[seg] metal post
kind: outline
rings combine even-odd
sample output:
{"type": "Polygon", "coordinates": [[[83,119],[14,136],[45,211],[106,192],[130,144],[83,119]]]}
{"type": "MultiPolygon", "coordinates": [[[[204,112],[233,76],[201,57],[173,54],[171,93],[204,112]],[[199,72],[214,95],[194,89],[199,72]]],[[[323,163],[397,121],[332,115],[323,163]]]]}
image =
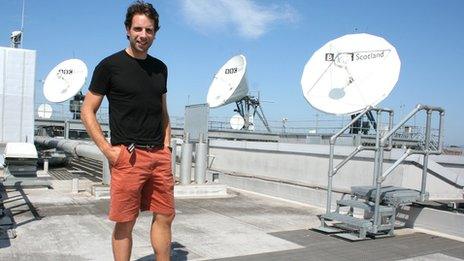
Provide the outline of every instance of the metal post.
{"type": "Polygon", "coordinates": [[[380,111],[377,111],[377,133],[375,141],[376,152],[375,155],[376,155],[375,159],[374,168],[375,172],[374,172],[375,188],[376,188],[375,195],[374,219],[374,229],[376,230],[379,224],[380,220],[380,214],[379,210],[380,206],[380,190],[382,186],[382,180],[381,178],[383,170],[383,151],[385,150],[385,146],[380,142],[380,131],[379,129],[382,124],[382,117],[380,117],[380,111]]]}
{"type": "Polygon", "coordinates": [[[67,120],[65,120],[64,133],[63,135],[65,139],[69,139],[69,138],[70,122],[67,120]]]}
{"type": "Polygon", "coordinates": [[[376,232],[380,222],[380,214],[379,210],[380,200],[380,191],[381,187],[382,179],[381,180],[383,169],[383,162],[384,146],[381,142],[379,150],[378,163],[376,178],[377,176],[376,185],[375,203],[374,214],[374,228],[375,232],[376,232]]]}
{"type": "Polygon", "coordinates": [[[327,214],[329,214],[331,210],[331,199],[332,185],[332,181],[334,173],[333,163],[334,155],[334,147],[337,137],[338,137],[345,131],[356,121],[372,108],[370,105],[363,110],[363,112],[358,115],[353,119],[352,119],[350,123],[344,127],[330,138],[330,144],[329,165],[328,176],[327,197],[327,201],[326,210],[327,214]]]}
{"type": "Polygon", "coordinates": [[[445,113],[443,110],[441,113],[440,111],[439,126],[439,133],[438,148],[438,152],[441,153],[442,153],[443,148],[443,144],[444,132],[443,134],[444,126],[444,119],[445,113]]]}
{"type": "Polygon", "coordinates": [[[331,143],[330,145],[329,164],[328,178],[327,195],[327,199],[326,212],[328,215],[331,211],[331,198],[332,186],[333,172],[333,168],[334,150],[334,144],[331,143]]]}
{"type": "Polygon", "coordinates": [[[184,140],[183,144],[182,145],[181,157],[180,172],[180,181],[182,185],[187,185],[191,183],[191,177],[192,155],[192,150],[193,146],[189,141],[189,133],[185,133],[184,140]]]}
{"type": "Polygon", "coordinates": [[[430,146],[431,126],[431,121],[432,111],[429,109],[427,109],[426,129],[425,138],[425,153],[423,159],[423,165],[422,178],[421,187],[420,200],[425,202],[426,198],[426,184],[428,168],[428,158],[430,151],[430,146]]]}
{"type": "Polygon", "coordinates": [[[374,163],[373,178],[372,185],[375,186],[378,176],[378,167],[380,143],[380,130],[379,130],[381,123],[381,111],[379,110],[377,110],[377,116],[376,114],[377,119],[376,120],[377,124],[376,135],[375,152],[374,159],[374,163]]]}
{"type": "Polygon", "coordinates": [[[49,164],[49,158],[45,157],[44,160],[44,173],[48,174],[49,164]]]}
{"type": "Polygon", "coordinates": [[[245,123],[244,125],[244,129],[247,131],[249,131],[250,122],[249,119],[250,121],[249,109],[248,105],[246,101],[242,102],[244,103],[244,113],[243,111],[245,123]]]}
{"type": "Polygon", "coordinates": [[[77,194],[79,191],[79,173],[77,172],[73,172],[72,175],[72,193],[77,194]]]}
{"type": "MultiPolygon", "coordinates": [[[[389,113],[389,126],[388,130],[390,131],[393,127],[393,121],[394,113],[395,112],[391,111],[389,113]]],[[[389,149],[390,151],[393,147],[393,135],[391,135],[388,142],[389,142],[388,150],[389,149]]]]}
{"type": "Polygon", "coordinates": [[[171,157],[171,167],[173,176],[176,176],[177,157],[177,141],[175,139],[171,139],[171,146],[172,150],[171,157]]]}
{"type": "Polygon", "coordinates": [[[102,161],[102,183],[105,185],[110,185],[110,181],[111,179],[109,163],[105,156],[104,158],[103,156],[102,161]]]}
{"type": "Polygon", "coordinates": [[[200,136],[200,140],[199,141],[196,145],[195,156],[195,178],[196,184],[204,184],[205,182],[206,177],[207,159],[207,144],[204,140],[204,135],[203,132],[200,136]]]}
{"type": "Polygon", "coordinates": [[[316,122],[315,124],[316,126],[315,125],[316,133],[319,133],[318,126],[319,128],[319,116],[316,112],[315,118],[316,116],[316,122]]]}

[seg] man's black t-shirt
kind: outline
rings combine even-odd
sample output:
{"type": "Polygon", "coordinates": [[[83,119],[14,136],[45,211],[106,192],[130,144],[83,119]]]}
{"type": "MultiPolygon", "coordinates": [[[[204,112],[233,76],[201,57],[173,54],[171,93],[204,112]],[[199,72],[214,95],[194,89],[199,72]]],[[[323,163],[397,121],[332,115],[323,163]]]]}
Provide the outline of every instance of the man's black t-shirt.
{"type": "Polygon", "coordinates": [[[111,141],[112,145],[123,144],[127,145],[133,143],[147,145],[163,146],[164,141],[164,132],[162,126],[162,103],[161,98],[163,94],[167,92],[167,67],[163,62],[149,55],[144,60],[132,58],[124,49],[102,60],[96,67],[93,74],[89,90],[95,93],[107,96],[109,103],[109,112],[111,136],[111,141]]]}

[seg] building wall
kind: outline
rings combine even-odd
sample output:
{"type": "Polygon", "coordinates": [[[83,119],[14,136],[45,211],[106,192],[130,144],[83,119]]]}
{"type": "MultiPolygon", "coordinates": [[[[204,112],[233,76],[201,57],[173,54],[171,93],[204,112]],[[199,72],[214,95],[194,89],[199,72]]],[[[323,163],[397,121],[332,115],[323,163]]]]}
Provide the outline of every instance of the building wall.
{"type": "MultiPolygon", "coordinates": [[[[250,177],[268,178],[274,181],[287,182],[291,184],[299,184],[305,186],[324,189],[327,187],[329,146],[322,145],[254,142],[237,141],[213,140],[210,144],[210,153],[214,158],[210,165],[212,169],[234,174],[234,173],[250,177]]],[[[363,151],[351,161],[345,165],[333,179],[333,189],[340,192],[349,192],[352,186],[371,185],[373,180],[373,159],[374,153],[370,151],[363,151]]],[[[420,190],[422,168],[411,161],[399,166],[385,181],[382,185],[392,185],[420,190]]],[[[463,190],[449,184],[438,177],[436,173],[428,173],[427,178],[427,190],[433,198],[463,198],[463,190]]],[[[349,146],[336,146],[335,151],[335,157],[334,166],[355,149],[349,146]]],[[[402,150],[395,149],[385,154],[384,170],[391,166],[402,154],[402,150]]],[[[460,165],[464,167],[464,161],[460,165]]],[[[411,156],[413,161],[415,156],[411,156]]]]}
{"type": "Polygon", "coordinates": [[[36,56],[36,51],[30,50],[0,47],[0,143],[15,142],[33,142],[34,128],[34,90],[35,78],[36,56]]]}

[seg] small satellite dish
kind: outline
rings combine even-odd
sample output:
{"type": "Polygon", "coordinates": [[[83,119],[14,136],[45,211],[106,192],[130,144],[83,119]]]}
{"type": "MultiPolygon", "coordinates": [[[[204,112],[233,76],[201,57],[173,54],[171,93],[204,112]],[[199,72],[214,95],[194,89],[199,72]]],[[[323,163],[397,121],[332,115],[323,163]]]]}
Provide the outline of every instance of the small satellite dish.
{"type": "Polygon", "coordinates": [[[321,111],[337,115],[358,113],[368,106],[375,106],[388,96],[398,81],[401,63],[395,48],[387,41],[380,37],[368,34],[349,34],[336,39],[329,42],[315,52],[305,66],[301,81],[303,93],[306,99],[312,106],[321,111]]]}
{"type": "Polygon", "coordinates": [[[245,122],[244,118],[239,114],[236,114],[231,117],[230,122],[231,128],[235,130],[239,130],[243,129],[245,122]]]}
{"type": "Polygon", "coordinates": [[[50,119],[52,115],[53,111],[52,107],[48,104],[40,104],[37,111],[38,113],[38,117],[44,119],[50,119]]]}
{"type": "Polygon", "coordinates": [[[70,59],[62,62],[53,68],[47,76],[45,80],[43,92],[46,99],[51,102],[63,102],[71,98],[78,93],[84,84],[88,73],[87,67],[84,62],[78,59],[70,59]]]}
{"type": "Polygon", "coordinates": [[[242,55],[236,55],[226,62],[219,70],[216,74],[209,88],[207,96],[207,102],[211,108],[217,107],[238,101],[248,95],[248,88],[246,76],[246,58],[242,55]]]}

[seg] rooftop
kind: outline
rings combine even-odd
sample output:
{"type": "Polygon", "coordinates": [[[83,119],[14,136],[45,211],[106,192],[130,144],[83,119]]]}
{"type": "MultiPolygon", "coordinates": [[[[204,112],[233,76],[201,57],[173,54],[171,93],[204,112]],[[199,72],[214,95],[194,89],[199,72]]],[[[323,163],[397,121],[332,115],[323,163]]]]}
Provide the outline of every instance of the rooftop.
{"type": "MultiPolygon", "coordinates": [[[[176,199],[177,214],[173,225],[173,237],[172,252],[173,260],[348,260],[464,260],[464,243],[457,241],[423,233],[410,229],[396,229],[396,237],[356,242],[351,242],[309,230],[320,225],[317,217],[323,210],[311,206],[240,190],[230,189],[228,196],[220,198],[189,199],[185,198],[176,199]]],[[[53,189],[38,188],[32,189],[7,189],[8,197],[5,201],[5,205],[14,215],[17,237],[13,239],[0,239],[0,260],[112,260],[110,239],[113,223],[107,219],[108,200],[95,198],[89,194],[87,189],[95,182],[82,176],[79,184],[82,189],[78,194],[71,194],[71,181],[66,175],[67,169],[54,170],[53,189]]],[[[154,260],[153,253],[149,242],[148,229],[151,219],[150,213],[142,213],[138,220],[134,231],[133,260],[154,260]]]]}

